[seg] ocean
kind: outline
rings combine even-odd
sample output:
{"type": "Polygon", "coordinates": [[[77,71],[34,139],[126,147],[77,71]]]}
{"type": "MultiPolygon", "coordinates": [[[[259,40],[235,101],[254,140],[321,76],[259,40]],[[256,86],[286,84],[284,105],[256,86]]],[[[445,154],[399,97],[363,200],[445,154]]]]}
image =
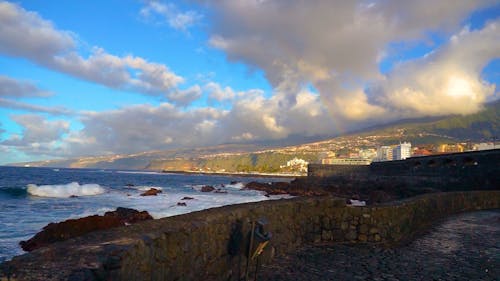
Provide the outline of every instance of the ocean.
{"type": "Polygon", "coordinates": [[[97,214],[102,215],[119,207],[124,207],[147,211],[155,218],[161,218],[219,206],[249,202],[283,198],[279,196],[266,197],[262,192],[243,189],[245,183],[252,181],[267,182],[292,180],[282,178],[246,177],[211,175],[159,173],[155,172],[84,169],[67,169],[8,167],[0,167],[0,263],[24,252],[17,243],[30,238],[50,222],[55,222],[97,214]],[[141,193],[151,188],[161,189],[162,193],[156,196],[140,196],[141,193]],[[221,192],[201,192],[201,186],[211,185],[221,192]],[[182,201],[182,197],[193,197],[193,200],[182,201]],[[188,206],[178,206],[177,202],[184,202],[188,206]]]}

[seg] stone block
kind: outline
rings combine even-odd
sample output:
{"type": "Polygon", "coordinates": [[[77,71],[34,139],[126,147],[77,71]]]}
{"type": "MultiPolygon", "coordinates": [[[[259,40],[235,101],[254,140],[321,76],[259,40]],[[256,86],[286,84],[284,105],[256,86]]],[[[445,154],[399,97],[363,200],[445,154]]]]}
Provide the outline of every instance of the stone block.
{"type": "Polygon", "coordinates": [[[345,236],[346,240],[356,240],[357,236],[357,232],[354,230],[350,230],[350,232],[349,230],[345,236]]]}
{"type": "Polygon", "coordinates": [[[323,230],[322,233],[322,240],[325,241],[331,241],[332,239],[332,231],[327,231],[323,230]]]}
{"type": "Polygon", "coordinates": [[[361,242],[366,242],[368,238],[367,235],[363,234],[359,234],[358,236],[358,240],[361,242]]]}
{"type": "Polygon", "coordinates": [[[359,232],[363,234],[366,234],[367,233],[369,228],[368,225],[364,224],[363,224],[359,226],[359,232]]]}

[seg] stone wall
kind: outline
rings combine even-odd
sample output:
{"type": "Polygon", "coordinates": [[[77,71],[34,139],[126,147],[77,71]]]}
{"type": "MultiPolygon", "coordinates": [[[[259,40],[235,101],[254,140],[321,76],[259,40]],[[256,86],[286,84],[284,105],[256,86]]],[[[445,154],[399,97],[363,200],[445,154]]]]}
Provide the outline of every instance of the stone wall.
{"type": "Polygon", "coordinates": [[[368,175],[370,171],[370,165],[346,165],[324,164],[308,164],[308,177],[325,177],[345,175],[349,176],[368,175]]]}
{"type": "Polygon", "coordinates": [[[397,182],[409,187],[430,187],[445,191],[456,190],[467,190],[500,189],[500,149],[493,150],[477,151],[428,156],[422,157],[414,157],[404,160],[380,162],[374,162],[367,166],[324,165],[318,164],[312,164],[308,166],[308,176],[313,178],[317,177],[325,179],[331,178],[331,181],[337,181],[340,179],[345,179],[363,181],[369,180],[386,181],[392,183],[397,182]]]}
{"type": "MultiPolygon", "coordinates": [[[[16,275],[19,280],[66,280],[70,277],[74,280],[237,280],[245,274],[246,258],[251,222],[263,218],[268,221],[268,230],[274,235],[260,258],[260,263],[266,263],[276,256],[289,252],[306,243],[348,242],[353,243],[400,243],[439,220],[454,213],[484,209],[500,209],[500,191],[475,191],[428,194],[385,205],[358,207],[346,206],[344,199],[329,197],[301,198],[234,205],[146,222],[97,233],[53,245],[16,258],[2,265],[5,274],[5,269],[16,275]]],[[[250,276],[255,268],[255,260],[250,263],[250,276]]]]}

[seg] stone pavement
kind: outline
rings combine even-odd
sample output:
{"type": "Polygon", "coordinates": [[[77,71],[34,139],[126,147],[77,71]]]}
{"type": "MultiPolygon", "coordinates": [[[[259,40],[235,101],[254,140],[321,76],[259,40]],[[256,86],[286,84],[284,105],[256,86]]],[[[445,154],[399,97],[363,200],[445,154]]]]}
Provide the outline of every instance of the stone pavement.
{"type": "Polygon", "coordinates": [[[258,280],[392,280],[500,280],[500,210],[467,213],[451,217],[408,244],[389,249],[371,245],[317,245],[303,247],[293,254],[279,258],[271,265],[263,266],[258,274],[258,280]]]}

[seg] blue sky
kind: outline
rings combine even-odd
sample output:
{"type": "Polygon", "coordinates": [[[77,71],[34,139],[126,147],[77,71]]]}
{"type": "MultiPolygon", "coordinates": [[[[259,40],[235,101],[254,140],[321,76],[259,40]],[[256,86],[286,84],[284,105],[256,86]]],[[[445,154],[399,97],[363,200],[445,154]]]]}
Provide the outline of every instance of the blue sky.
{"type": "Polygon", "coordinates": [[[496,1],[349,1],[345,3],[330,1],[131,1],[0,1],[0,164],[25,161],[116,154],[211,145],[223,143],[275,140],[295,136],[336,135],[349,130],[403,118],[452,114],[470,114],[481,110],[486,102],[498,99],[500,40],[499,24],[500,6],[496,1]]]}

